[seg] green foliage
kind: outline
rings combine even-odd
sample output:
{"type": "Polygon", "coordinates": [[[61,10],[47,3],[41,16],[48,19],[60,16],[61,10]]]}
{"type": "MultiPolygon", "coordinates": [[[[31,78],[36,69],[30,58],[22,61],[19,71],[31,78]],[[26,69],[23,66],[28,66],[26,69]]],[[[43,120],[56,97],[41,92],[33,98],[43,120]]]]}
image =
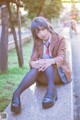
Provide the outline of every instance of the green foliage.
{"type": "Polygon", "coordinates": [[[41,14],[42,13],[44,14],[42,15],[50,19],[53,17],[58,17],[59,16],[62,9],[62,4],[61,0],[42,0],[44,1],[40,0],[34,0],[36,1],[32,0],[23,0],[24,6],[25,6],[25,10],[28,10],[28,15],[31,19],[41,14]]]}
{"type": "Polygon", "coordinates": [[[34,0],[36,1],[32,0],[23,0],[24,6],[25,6],[25,10],[28,10],[28,15],[31,19],[36,16],[38,15],[40,6],[40,1],[42,0],[34,0]]]}
{"type": "Polygon", "coordinates": [[[47,3],[44,9],[45,15],[45,16],[49,18],[50,20],[51,17],[55,18],[59,17],[60,13],[62,9],[62,4],[60,0],[51,0],[51,2],[49,2],[48,6],[47,3]]]}

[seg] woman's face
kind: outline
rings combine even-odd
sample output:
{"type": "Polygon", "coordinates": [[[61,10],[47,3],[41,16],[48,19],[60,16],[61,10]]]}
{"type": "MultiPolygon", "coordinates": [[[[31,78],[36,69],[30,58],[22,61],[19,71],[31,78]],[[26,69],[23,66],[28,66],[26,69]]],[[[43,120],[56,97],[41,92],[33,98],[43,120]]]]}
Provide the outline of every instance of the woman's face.
{"type": "Polygon", "coordinates": [[[46,28],[41,28],[40,30],[36,30],[36,33],[38,37],[39,38],[46,41],[48,40],[51,34],[46,28]]]}

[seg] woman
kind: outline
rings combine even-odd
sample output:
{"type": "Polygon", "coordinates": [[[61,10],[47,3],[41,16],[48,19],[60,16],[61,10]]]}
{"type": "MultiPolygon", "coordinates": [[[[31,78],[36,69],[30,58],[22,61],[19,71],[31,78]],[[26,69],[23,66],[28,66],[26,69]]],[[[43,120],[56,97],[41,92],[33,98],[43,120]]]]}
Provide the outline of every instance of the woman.
{"type": "Polygon", "coordinates": [[[18,87],[13,94],[11,106],[11,111],[17,113],[19,113],[21,110],[20,96],[22,92],[30,86],[35,82],[37,82],[41,84],[47,84],[47,90],[42,102],[42,105],[44,109],[52,107],[57,99],[57,91],[55,87],[54,83],[59,83],[61,82],[65,84],[71,81],[71,72],[68,64],[66,61],[66,48],[65,39],[54,32],[52,27],[48,21],[45,18],[41,17],[38,17],[34,18],[31,25],[31,29],[34,41],[34,44],[32,53],[30,61],[30,63],[29,63],[31,68],[29,72],[27,73],[18,87]]]}

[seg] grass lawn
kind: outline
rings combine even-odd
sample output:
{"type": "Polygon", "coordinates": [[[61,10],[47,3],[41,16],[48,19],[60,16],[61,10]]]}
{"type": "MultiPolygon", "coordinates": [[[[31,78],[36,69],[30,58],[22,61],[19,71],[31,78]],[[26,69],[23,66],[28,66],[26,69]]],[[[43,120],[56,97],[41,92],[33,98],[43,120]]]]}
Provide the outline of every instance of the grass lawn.
{"type": "Polygon", "coordinates": [[[27,43],[23,46],[23,51],[24,63],[24,67],[22,68],[19,67],[18,62],[17,56],[16,54],[16,50],[14,49],[8,52],[8,71],[4,74],[0,74],[0,112],[4,111],[4,110],[11,101],[13,91],[15,90],[21,81],[24,76],[29,70],[29,63],[28,65],[30,57],[32,48],[32,41],[31,41],[27,43]]]}

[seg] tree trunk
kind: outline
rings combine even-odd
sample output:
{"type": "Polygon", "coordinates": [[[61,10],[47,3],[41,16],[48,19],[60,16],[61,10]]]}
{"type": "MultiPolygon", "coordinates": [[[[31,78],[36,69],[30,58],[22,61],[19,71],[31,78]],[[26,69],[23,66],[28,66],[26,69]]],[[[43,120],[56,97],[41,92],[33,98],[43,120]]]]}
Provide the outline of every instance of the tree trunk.
{"type": "Polygon", "coordinates": [[[21,56],[20,51],[19,45],[18,44],[17,37],[14,25],[14,23],[12,15],[10,8],[10,4],[8,4],[8,8],[9,16],[11,27],[12,32],[13,34],[15,45],[18,58],[19,67],[22,67],[23,65],[21,56]]]}
{"type": "Polygon", "coordinates": [[[44,16],[43,9],[45,1],[46,0],[40,0],[40,4],[39,8],[38,17],[40,15],[44,16]]]}
{"type": "Polygon", "coordinates": [[[18,28],[19,40],[20,52],[21,56],[21,60],[22,64],[24,64],[23,57],[23,51],[22,47],[23,49],[22,45],[21,32],[21,15],[19,9],[19,7],[17,7],[18,20],[18,28]]]}
{"type": "Polygon", "coordinates": [[[6,72],[7,71],[8,61],[8,14],[6,5],[7,4],[1,6],[1,12],[2,26],[2,31],[1,35],[0,48],[0,72],[6,72]]]}

